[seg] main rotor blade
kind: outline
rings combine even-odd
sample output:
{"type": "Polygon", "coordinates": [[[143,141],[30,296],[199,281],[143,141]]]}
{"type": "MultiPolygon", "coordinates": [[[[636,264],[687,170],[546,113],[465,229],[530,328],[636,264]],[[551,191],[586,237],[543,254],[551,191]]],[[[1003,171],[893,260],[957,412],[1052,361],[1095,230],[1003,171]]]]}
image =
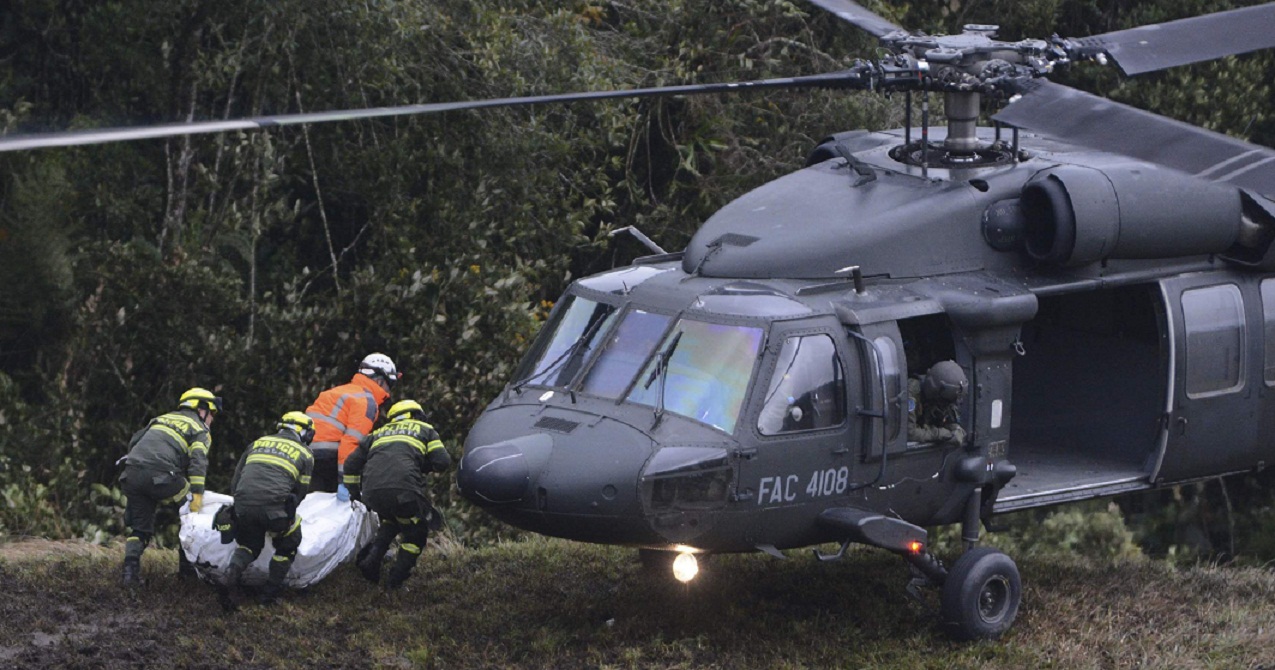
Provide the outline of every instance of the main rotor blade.
{"type": "Polygon", "coordinates": [[[712,84],[697,84],[612,91],[601,91],[452,102],[265,116],[219,121],[209,121],[36,134],[0,136],[0,152],[41,148],[86,145],[145,139],[216,133],[239,130],[252,130],[295,125],[426,114],[475,109],[624,98],[641,98],[785,88],[832,88],[867,89],[871,82],[867,69],[862,67],[841,72],[810,76],[712,84]]]}
{"type": "Polygon", "coordinates": [[[1269,198],[1275,197],[1275,150],[1257,145],[1095,96],[1069,87],[1042,80],[1035,80],[1024,85],[1024,95],[993,117],[997,121],[1096,149],[1125,155],[1189,173],[1201,178],[1246,188],[1269,198]]]}
{"type": "Polygon", "coordinates": [[[906,31],[882,17],[870,11],[851,0],[807,0],[811,3],[836,15],[843,20],[877,37],[881,37],[897,31],[906,31]]]}
{"type": "Polygon", "coordinates": [[[1131,75],[1268,48],[1275,47],[1275,2],[1259,5],[1097,35],[1074,41],[1086,45],[1096,43],[1102,46],[1126,74],[1131,75]]]}

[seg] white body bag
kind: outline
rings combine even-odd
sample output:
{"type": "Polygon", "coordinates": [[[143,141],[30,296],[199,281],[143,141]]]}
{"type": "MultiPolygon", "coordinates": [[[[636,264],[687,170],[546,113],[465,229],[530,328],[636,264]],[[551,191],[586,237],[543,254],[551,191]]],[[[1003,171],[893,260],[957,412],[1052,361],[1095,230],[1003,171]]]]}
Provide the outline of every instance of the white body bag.
{"type": "MultiPolygon", "coordinates": [[[[297,513],[301,518],[302,541],[285,582],[286,586],[296,589],[305,588],[322,580],[341,563],[353,559],[358,550],[372,540],[378,525],[377,517],[360,502],[340,502],[334,493],[312,492],[298,505],[297,513]]],[[[231,496],[210,491],[204,493],[203,506],[199,513],[190,513],[188,506],[183,506],[179,536],[182,550],[203,581],[221,584],[237,543],[222,544],[220,533],[213,528],[213,517],[221,507],[234,503],[231,496]]],[[[268,577],[269,564],[274,552],[271,538],[268,533],[261,555],[242,573],[241,584],[263,585],[268,577]]]]}

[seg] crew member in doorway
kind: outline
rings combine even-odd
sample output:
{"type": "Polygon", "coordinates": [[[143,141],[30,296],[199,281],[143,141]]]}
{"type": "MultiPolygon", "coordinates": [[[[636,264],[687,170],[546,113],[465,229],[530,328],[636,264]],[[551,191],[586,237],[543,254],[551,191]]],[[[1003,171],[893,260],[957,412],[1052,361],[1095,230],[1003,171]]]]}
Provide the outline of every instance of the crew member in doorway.
{"type": "Polygon", "coordinates": [[[432,471],[443,472],[451,465],[451,459],[433,427],[426,422],[424,409],[414,400],[403,400],[393,405],[387,414],[389,422],[365,439],[345,463],[344,482],[354,498],[363,500],[379,517],[380,525],[375,539],[358,554],[357,565],[365,578],[374,583],[379,581],[383,559],[396,536],[402,537],[394,566],[386,581],[386,588],[395,589],[408,578],[426,544],[429,530],[441,528],[441,518],[428,499],[425,475],[432,471]]]}
{"type": "Polygon", "coordinates": [[[908,425],[908,440],[914,442],[952,442],[963,445],[967,433],[959,423],[958,406],[968,387],[968,380],[962,368],[954,361],[946,360],[933,364],[924,376],[910,378],[908,384],[909,402],[908,425]]]}
{"type": "Polygon", "coordinates": [[[372,353],[363,359],[350,382],[323,391],[305,413],[315,421],[316,437],[311,447],[315,460],[313,491],[335,491],[339,500],[349,501],[348,491],[340,477],[346,460],[364,437],[371,433],[379,414],[379,406],[390,397],[390,392],[401,376],[390,357],[380,353],[372,353]]]}
{"type": "MultiPolygon", "coordinates": [[[[198,513],[201,509],[208,462],[208,454],[212,441],[209,430],[213,420],[222,409],[222,399],[205,389],[196,387],[188,390],[180,396],[178,409],[152,419],[146,427],[134,434],[130,443],[124,470],[120,477],[121,488],[127,499],[124,519],[128,534],[125,544],[122,576],[125,585],[141,584],[140,563],[141,557],[155,532],[156,513],[160,505],[178,505],[191,493],[190,511],[198,513]]],[[[183,574],[194,571],[185,560],[184,553],[179,550],[180,559],[179,568],[183,574]]]]}
{"type": "Polygon", "coordinates": [[[266,604],[273,602],[281,591],[302,539],[301,518],[296,513],[297,506],[308,493],[314,462],[309,446],[315,435],[315,422],[304,413],[294,411],[284,414],[277,426],[277,433],[259,438],[247,448],[237,464],[232,482],[235,538],[238,544],[226,573],[226,585],[230,591],[237,589],[242,573],[263,551],[266,535],[271,534],[274,551],[261,601],[266,604]]]}

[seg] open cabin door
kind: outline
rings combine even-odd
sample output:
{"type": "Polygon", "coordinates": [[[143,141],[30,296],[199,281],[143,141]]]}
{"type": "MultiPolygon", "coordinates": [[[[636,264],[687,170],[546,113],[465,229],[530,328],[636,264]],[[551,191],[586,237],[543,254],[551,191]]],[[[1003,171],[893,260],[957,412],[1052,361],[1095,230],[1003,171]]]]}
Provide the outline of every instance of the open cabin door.
{"type": "Polygon", "coordinates": [[[1155,476],[1157,482],[1173,482],[1254,468],[1261,459],[1257,447],[1260,400],[1258,389],[1263,387],[1263,316],[1257,281],[1235,273],[1211,273],[1163,280],[1160,285],[1166,310],[1172,362],[1169,407],[1166,417],[1167,440],[1160,466],[1155,476]]]}
{"type": "Polygon", "coordinates": [[[1018,472],[998,496],[996,512],[1004,512],[1151,488],[1153,474],[1164,446],[1164,425],[1172,371],[1167,319],[1160,286],[1154,283],[1040,296],[1037,312],[1024,324],[1012,365],[1012,415],[1008,453],[1018,472]]]}
{"type": "Polygon", "coordinates": [[[865,355],[861,369],[863,403],[859,409],[860,415],[867,420],[863,422],[862,441],[863,454],[866,461],[878,461],[883,454],[903,452],[907,447],[907,362],[903,341],[896,321],[862,325],[857,333],[851,331],[851,336],[858,335],[865,355]]]}

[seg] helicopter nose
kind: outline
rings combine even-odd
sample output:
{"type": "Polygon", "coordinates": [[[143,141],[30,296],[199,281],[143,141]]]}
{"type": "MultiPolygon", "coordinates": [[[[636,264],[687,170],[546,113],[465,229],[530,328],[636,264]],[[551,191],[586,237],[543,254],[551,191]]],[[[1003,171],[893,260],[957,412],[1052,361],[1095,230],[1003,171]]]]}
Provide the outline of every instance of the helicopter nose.
{"type": "MultiPolygon", "coordinates": [[[[535,533],[583,541],[634,544],[662,543],[645,516],[638,495],[638,477],[654,450],[654,442],[639,426],[603,415],[592,406],[566,408],[525,403],[489,408],[475,423],[466,438],[465,453],[457,467],[457,485],[462,495],[504,523],[535,533]]],[[[615,413],[614,405],[608,402],[598,408],[615,413]]]]}
{"type": "Polygon", "coordinates": [[[531,483],[547,462],[553,448],[552,439],[545,434],[533,434],[497,443],[467,449],[458,467],[456,484],[463,495],[480,505],[506,505],[521,502],[529,496],[531,483]]]}

